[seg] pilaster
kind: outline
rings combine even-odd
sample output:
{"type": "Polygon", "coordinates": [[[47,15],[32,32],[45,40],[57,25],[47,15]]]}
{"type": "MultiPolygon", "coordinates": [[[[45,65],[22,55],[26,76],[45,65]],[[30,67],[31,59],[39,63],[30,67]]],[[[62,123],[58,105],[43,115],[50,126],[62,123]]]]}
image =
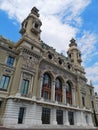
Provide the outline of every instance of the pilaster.
{"type": "Polygon", "coordinates": [[[66,104],[66,86],[64,84],[63,89],[63,103],[66,104]]]}
{"type": "Polygon", "coordinates": [[[34,103],[33,105],[32,112],[33,110],[32,123],[34,125],[41,125],[42,124],[41,117],[41,111],[42,113],[41,108],[39,110],[38,108],[40,107],[36,105],[38,104],[34,103]]]}
{"type": "Polygon", "coordinates": [[[78,105],[81,109],[82,106],[82,102],[80,89],[79,77],[77,77],[77,107],[78,105]]]}
{"type": "Polygon", "coordinates": [[[82,110],[80,115],[81,119],[81,124],[82,126],[86,126],[86,121],[85,116],[83,111],[82,110]]]}
{"type": "Polygon", "coordinates": [[[23,75],[23,72],[21,72],[21,74],[19,84],[17,91],[16,96],[21,96],[20,92],[21,88],[22,79],[23,75]]]}
{"type": "Polygon", "coordinates": [[[51,97],[52,101],[55,101],[55,81],[53,81],[52,84],[51,93],[51,97]]]}
{"type": "Polygon", "coordinates": [[[90,112],[88,115],[88,120],[89,126],[94,127],[94,125],[92,119],[92,114],[90,112]]]}
{"type": "Polygon", "coordinates": [[[30,82],[29,92],[28,93],[30,97],[32,97],[32,93],[33,85],[33,80],[34,80],[32,75],[31,84],[30,82]]]}
{"type": "Polygon", "coordinates": [[[42,88],[43,82],[43,77],[41,77],[40,80],[40,99],[42,95],[41,96],[42,92],[42,88]]]}
{"type": "Polygon", "coordinates": [[[53,125],[57,125],[56,116],[56,109],[54,107],[51,111],[51,124],[53,125]]]}
{"type": "Polygon", "coordinates": [[[72,91],[72,97],[73,101],[71,102],[73,102],[73,106],[76,106],[76,97],[75,88],[73,88],[72,91]]]}
{"type": "Polygon", "coordinates": [[[74,114],[74,123],[76,126],[80,126],[81,124],[81,118],[79,117],[81,117],[80,113],[81,115],[80,111],[75,111],[74,114]]]}
{"type": "Polygon", "coordinates": [[[64,125],[65,125],[69,126],[70,124],[69,123],[68,114],[68,110],[66,110],[62,113],[64,114],[63,119],[64,117],[63,122],[64,120],[64,125]]]}

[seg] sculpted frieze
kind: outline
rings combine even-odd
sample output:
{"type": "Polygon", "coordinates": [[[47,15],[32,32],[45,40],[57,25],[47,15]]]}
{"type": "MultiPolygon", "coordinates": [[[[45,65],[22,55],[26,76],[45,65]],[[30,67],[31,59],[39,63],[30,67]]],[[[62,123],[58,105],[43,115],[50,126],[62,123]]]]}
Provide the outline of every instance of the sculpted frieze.
{"type": "Polygon", "coordinates": [[[25,54],[23,57],[23,58],[25,62],[23,66],[27,68],[31,68],[30,69],[35,67],[37,63],[38,65],[39,61],[38,58],[34,56],[30,56],[25,54]]]}
{"type": "Polygon", "coordinates": [[[76,78],[72,75],[67,72],[68,71],[62,71],[64,70],[57,68],[59,67],[53,66],[50,65],[52,64],[48,64],[44,62],[42,62],[39,67],[39,71],[40,73],[39,74],[41,75],[41,72],[46,71],[50,71],[56,76],[54,77],[61,76],[65,81],[67,79],[73,82],[76,82],[76,78]]]}

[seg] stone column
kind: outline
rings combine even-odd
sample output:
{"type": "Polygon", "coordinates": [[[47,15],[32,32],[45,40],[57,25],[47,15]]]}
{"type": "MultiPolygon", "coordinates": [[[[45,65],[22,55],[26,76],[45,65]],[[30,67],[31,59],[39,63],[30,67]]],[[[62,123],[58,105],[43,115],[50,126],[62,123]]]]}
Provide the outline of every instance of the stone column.
{"type": "Polygon", "coordinates": [[[63,103],[66,104],[66,86],[64,84],[63,91],[63,103]]]}
{"type": "Polygon", "coordinates": [[[88,120],[89,126],[94,127],[94,125],[92,119],[92,114],[90,112],[88,115],[88,120]]]}
{"type": "Polygon", "coordinates": [[[20,93],[22,81],[23,76],[23,72],[21,72],[20,80],[18,89],[17,90],[16,96],[20,96],[21,94],[20,93]]]}
{"type": "Polygon", "coordinates": [[[42,89],[43,81],[43,77],[41,77],[40,80],[40,97],[41,99],[42,89]]]}
{"type": "Polygon", "coordinates": [[[74,111],[74,123],[76,126],[80,126],[81,124],[81,119],[80,121],[81,114],[80,116],[80,111],[76,111],[75,113],[74,111]]]}
{"type": "Polygon", "coordinates": [[[29,88],[29,93],[28,91],[30,98],[32,95],[33,83],[33,76],[32,76],[29,88]]]}
{"type": "Polygon", "coordinates": [[[37,108],[36,103],[34,103],[32,109],[32,114],[33,112],[32,117],[33,115],[32,120],[32,124],[35,125],[37,124],[36,117],[37,108]]]}
{"type": "Polygon", "coordinates": [[[63,113],[63,119],[64,125],[65,125],[69,126],[70,124],[69,123],[68,114],[68,110],[65,110],[63,113]]]}
{"type": "Polygon", "coordinates": [[[81,116],[80,114],[81,120],[81,124],[82,126],[86,126],[86,121],[85,116],[82,110],[81,112],[81,116]]]}
{"type": "Polygon", "coordinates": [[[52,84],[51,93],[51,97],[52,101],[55,101],[55,81],[53,81],[52,84]]]}
{"type": "Polygon", "coordinates": [[[51,124],[53,125],[57,125],[56,116],[56,108],[53,108],[51,111],[51,124]]]}
{"type": "Polygon", "coordinates": [[[76,106],[76,99],[75,88],[73,88],[72,91],[72,96],[73,102],[73,106],[76,106]]]}
{"type": "Polygon", "coordinates": [[[77,106],[79,106],[81,109],[82,105],[82,101],[80,88],[81,86],[80,85],[80,81],[78,75],[77,78],[77,104],[76,102],[77,106]]]}

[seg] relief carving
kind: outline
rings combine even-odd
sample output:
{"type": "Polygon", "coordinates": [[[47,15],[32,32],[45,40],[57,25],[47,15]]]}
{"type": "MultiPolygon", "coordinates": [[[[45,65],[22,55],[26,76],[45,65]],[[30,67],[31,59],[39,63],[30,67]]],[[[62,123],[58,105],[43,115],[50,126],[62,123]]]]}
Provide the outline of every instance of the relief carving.
{"type": "Polygon", "coordinates": [[[30,74],[24,73],[23,74],[23,78],[28,79],[30,80],[32,77],[30,74]]]}
{"type": "Polygon", "coordinates": [[[24,55],[24,58],[23,56],[25,63],[23,66],[26,68],[30,68],[31,69],[35,67],[35,65],[39,63],[39,61],[37,57],[26,55],[24,55]]]}

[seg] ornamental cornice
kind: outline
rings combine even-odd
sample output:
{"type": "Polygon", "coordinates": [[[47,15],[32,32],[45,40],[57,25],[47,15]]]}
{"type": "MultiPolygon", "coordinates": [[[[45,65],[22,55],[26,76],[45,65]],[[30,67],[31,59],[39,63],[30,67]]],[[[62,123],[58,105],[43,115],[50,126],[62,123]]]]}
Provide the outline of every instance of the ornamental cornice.
{"type": "Polygon", "coordinates": [[[17,50],[24,41],[33,46],[41,50],[42,52],[42,48],[40,44],[40,39],[39,41],[34,39],[30,37],[26,34],[27,35],[25,35],[16,43],[15,48],[16,46],[17,50]]]}
{"type": "Polygon", "coordinates": [[[33,100],[33,98],[22,97],[18,96],[9,96],[5,98],[9,99],[13,99],[13,101],[18,102],[22,101],[23,102],[24,101],[32,103],[37,103],[41,105],[47,105],[55,107],[60,107],[60,108],[74,110],[82,111],[86,112],[84,111],[88,112],[92,112],[91,109],[82,108],[84,109],[77,107],[79,106],[76,107],[68,105],[63,103],[59,103],[54,101],[47,101],[43,99],[37,99],[36,96],[33,100]]]}
{"type": "Polygon", "coordinates": [[[37,58],[41,58],[41,53],[39,53],[35,51],[31,50],[28,48],[24,47],[20,47],[20,49],[18,49],[19,52],[21,56],[25,57],[32,56],[36,57],[37,58]]]}
{"type": "Polygon", "coordinates": [[[12,48],[12,49],[3,45],[0,44],[0,48],[4,49],[5,50],[9,53],[17,55],[19,53],[17,53],[15,48],[12,48]]]}

